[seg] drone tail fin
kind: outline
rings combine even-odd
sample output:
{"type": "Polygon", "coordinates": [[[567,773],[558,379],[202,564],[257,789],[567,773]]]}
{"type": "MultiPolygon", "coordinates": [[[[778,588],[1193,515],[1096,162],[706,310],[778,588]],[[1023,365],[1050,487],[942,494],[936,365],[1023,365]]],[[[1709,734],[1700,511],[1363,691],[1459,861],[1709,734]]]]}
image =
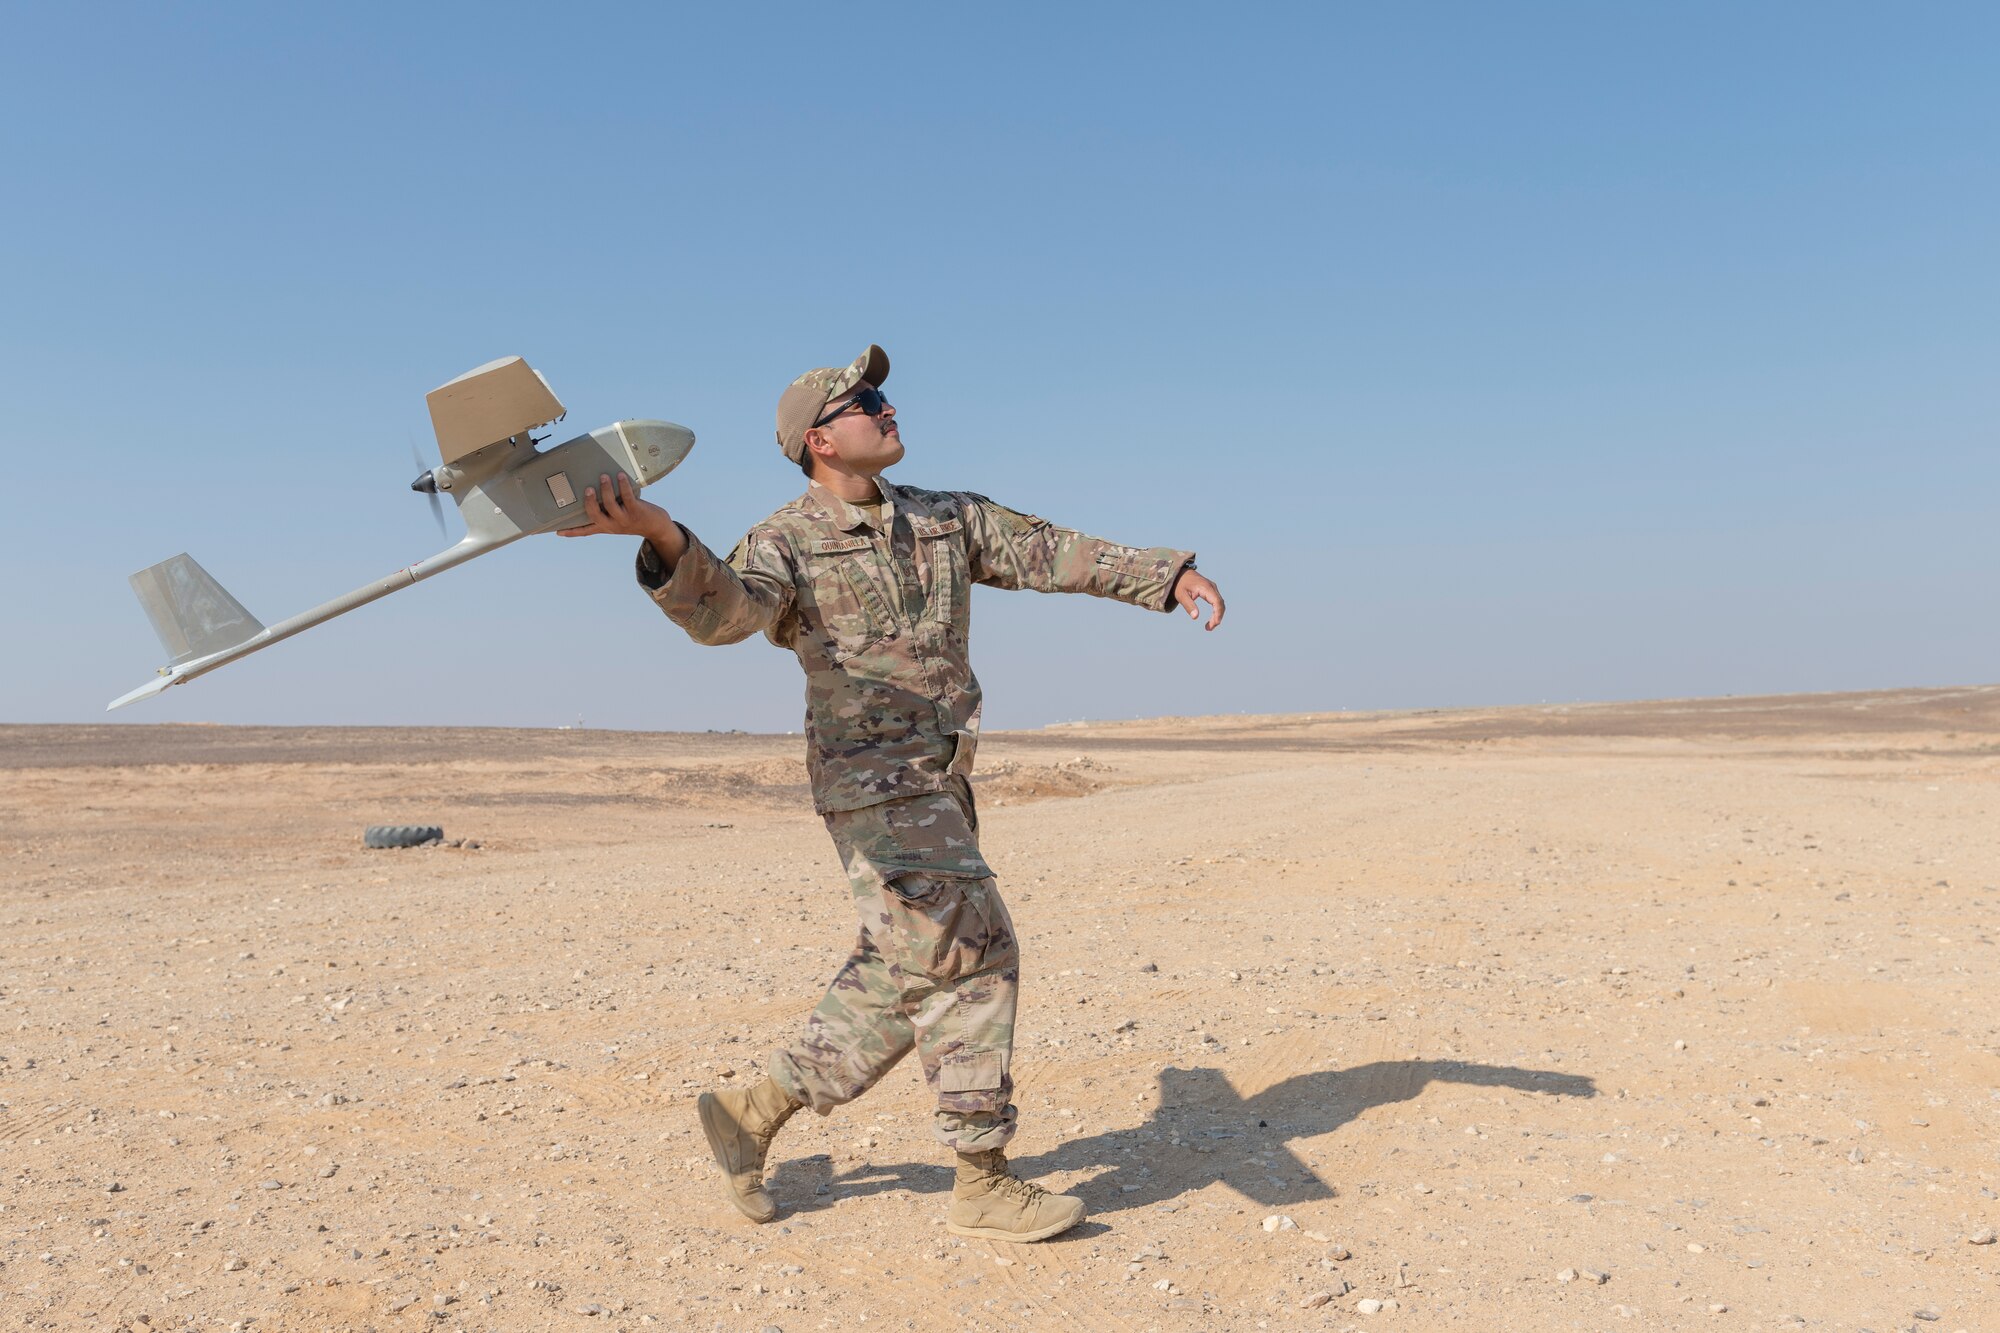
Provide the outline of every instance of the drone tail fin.
{"type": "Polygon", "coordinates": [[[263,632],[264,626],[188,555],[184,553],[131,575],[130,582],[170,657],[171,667],[238,646],[263,632]]]}

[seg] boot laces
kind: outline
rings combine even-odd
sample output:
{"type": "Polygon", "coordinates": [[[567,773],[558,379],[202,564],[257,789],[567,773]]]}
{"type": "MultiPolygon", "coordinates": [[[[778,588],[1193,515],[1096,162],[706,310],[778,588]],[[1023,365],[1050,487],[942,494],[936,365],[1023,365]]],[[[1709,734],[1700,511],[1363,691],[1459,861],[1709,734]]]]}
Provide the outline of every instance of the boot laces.
{"type": "Polygon", "coordinates": [[[759,1164],[751,1169],[749,1173],[754,1188],[763,1189],[765,1182],[765,1168],[763,1164],[768,1159],[769,1150],[781,1126],[773,1125],[768,1129],[760,1131],[753,1131],[750,1136],[758,1145],[759,1164]]]}
{"type": "Polygon", "coordinates": [[[1020,1179],[1010,1173],[1003,1175],[996,1183],[997,1188],[1020,1199],[1023,1204],[1031,1207],[1047,1196],[1049,1192],[1038,1184],[1020,1179]]]}
{"type": "Polygon", "coordinates": [[[776,1116],[764,1122],[763,1126],[749,1131],[750,1135],[758,1144],[761,1152],[767,1153],[777,1134],[782,1128],[796,1106],[789,1106],[776,1116]]]}

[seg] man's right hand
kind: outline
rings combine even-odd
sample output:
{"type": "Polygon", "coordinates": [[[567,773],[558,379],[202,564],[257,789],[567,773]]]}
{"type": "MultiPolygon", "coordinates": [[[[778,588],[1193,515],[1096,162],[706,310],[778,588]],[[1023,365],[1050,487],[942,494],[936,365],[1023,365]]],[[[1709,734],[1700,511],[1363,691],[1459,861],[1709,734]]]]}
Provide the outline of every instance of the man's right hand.
{"type": "Polygon", "coordinates": [[[626,474],[621,472],[615,482],[608,476],[600,476],[599,486],[585,488],[584,511],[590,522],[582,526],[560,530],[560,536],[569,537],[604,534],[641,536],[650,544],[666,571],[670,573],[686,550],[686,537],[664,508],[640,498],[626,474]]]}

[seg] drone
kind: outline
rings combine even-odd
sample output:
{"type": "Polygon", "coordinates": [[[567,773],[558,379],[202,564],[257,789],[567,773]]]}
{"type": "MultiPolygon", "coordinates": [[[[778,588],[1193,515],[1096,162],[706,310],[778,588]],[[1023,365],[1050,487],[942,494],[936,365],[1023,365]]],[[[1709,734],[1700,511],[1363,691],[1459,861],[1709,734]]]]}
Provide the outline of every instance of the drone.
{"type": "Polygon", "coordinates": [[[539,374],[517,355],[483,364],[428,393],[427,401],[439,448],[440,464],[419,474],[410,489],[429,495],[435,516],[443,524],[440,492],[454,499],[467,531],[461,541],[439,553],[272,626],[264,626],[185,552],[131,575],[130,582],[170,659],[151,682],[110,702],[107,711],[150,697],[406,587],[532,534],[588,525],[583,491],[600,477],[626,473],[637,489],[663,478],[684,460],[696,442],[692,430],[659,420],[621,420],[544,450],[534,431],[559,421],[567,412],[539,374]]]}

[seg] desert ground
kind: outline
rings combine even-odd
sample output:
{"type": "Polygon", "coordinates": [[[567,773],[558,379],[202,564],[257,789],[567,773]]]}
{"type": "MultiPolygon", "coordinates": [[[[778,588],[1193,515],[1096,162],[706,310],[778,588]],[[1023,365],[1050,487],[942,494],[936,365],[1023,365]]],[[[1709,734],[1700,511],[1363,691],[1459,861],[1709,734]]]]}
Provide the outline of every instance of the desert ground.
{"type": "Polygon", "coordinates": [[[850,896],[806,791],[797,736],[128,726],[0,726],[0,1328],[72,1330],[1007,1329],[2000,1329],[2000,949],[2000,686],[1862,694],[1413,713],[1179,718],[989,735],[980,755],[982,835],[1025,945],[1015,1160],[1022,1173],[1085,1198],[1089,1220],[1041,1246],[960,1241],[942,1229],[951,1180],[912,1060],[855,1105],[793,1120],[773,1149],[780,1220],[758,1228],[723,1201],[692,1107],[701,1089],[750,1081],[813,1004],[856,931],[850,896]],[[364,851],[364,825],[435,822],[454,846],[364,851]]]}

